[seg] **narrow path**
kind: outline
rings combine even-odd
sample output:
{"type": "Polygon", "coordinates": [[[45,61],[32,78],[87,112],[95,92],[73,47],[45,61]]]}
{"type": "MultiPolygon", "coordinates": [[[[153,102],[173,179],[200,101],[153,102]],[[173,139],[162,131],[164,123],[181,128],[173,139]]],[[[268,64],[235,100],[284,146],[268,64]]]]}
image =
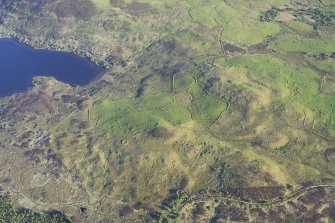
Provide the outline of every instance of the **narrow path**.
{"type": "Polygon", "coordinates": [[[230,198],[224,195],[217,194],[209,195],[197,195],[191,196],[177,207],[177,209],[169,210],[161,215],[165,216],[160,222],[167,220],[170,215],[174,212],[180,212],[186,205],[202,201],[206,201],[214,199],[217,199],[223,201],[228,201],[237,202],[249,205],[259,206],[274,205],[289,201],[290,200],[297,197],[302,194],[306,192],[308,192],[320,189],[335,189],[335,185],[314,185],[316,186],[311,186],[300,189],[288,195],[281,197],[277,197],[270,200],[260,201],[246,201],[241,198],[241,199],[230,198]]]}
{"type": "Polygon", "coordinates": [[[328,188],[335,189],[335,185],[315,185],[317,186],[312,186],[300,189],[301,190],[296,191],[289,195],[281,197],[277,197],[273,199],[260,202],[258,201],[245,201],[238,199],[230,198],[223,195],[208,195],[191,197],[184,203],[183,204],[184,206],[189,203],[193,202],[206,200],[213,199],[218,199],[230,201],[234,201],[246,204],[253,205],[261,205],[276,204],[288,201],[302,194],[302,193],[311,191],[323,188],[328,188]]]}

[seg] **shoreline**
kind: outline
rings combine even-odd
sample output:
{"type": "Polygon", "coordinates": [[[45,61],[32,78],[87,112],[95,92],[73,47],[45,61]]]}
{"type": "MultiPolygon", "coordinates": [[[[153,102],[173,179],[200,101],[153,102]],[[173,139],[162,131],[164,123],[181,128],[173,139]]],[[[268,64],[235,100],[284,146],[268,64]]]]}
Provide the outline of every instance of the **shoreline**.
{"type": "Polygon", "coordinates": [[[101,71],[97,73],[94,77],[90,79],[88,83],[82,84],[74,84],[63,81],[58,78],[54,75],[47,74],[47,75],[41,74],[43,73],[34,75],[28,85],[23,89],[18,90],[3,94],[0,94],[0,99],[27,92],[33,89],[36,84],[36,80],[43,78],[54,79],[59,82],[70,86],[74,88],[84,88],[103,78],[107,73],[108,75],[109,68],[100,63],[91,59],[97,57],[91,57],[84,53],[80,54],[74,52],[79,52],[79,50],[75,51],[71,51],[67,50],[67,51],[60,50],[60,48],[51,47],[45,42],[39,42],[44,44],[45,47],[41,47],[42,45],[39,45],[39,47],[34,47],[36,46],[29,43],[34,43],[34,41],[30,41],[26,38],[20,38],[15,35],[6,34],[2,33],[0,29],[0,40],[9,40],[17,42],[17,44],[21,44],[26,46],[35,50],[47,51],[57,53],[72,54],[72,56],[77,57],[90,63],[95,66],[99,67],[101,71]]]}
{"type": "Polygon", "coordinates": [[[107,58],[102,58],[96,55],[92,52],[82,50],[74,46],[70,47],[71,45],[67,44],[65,39],[54,40],[54,43],[48,41],[44,39],[35,40],[30,38],[19,35],[16,33],[12,33],[5,29],[1,27],[0,28],[0,39],[8,38],[12,38],[23,44],[29,45],[35,49],[47,50],[54,51],[72,53],[77,56],[79,56],[88,59],[94,63],[98,66],[104,67],[106,71],[111,68],[111,64],[109,63],[105,60],[107,58]]]}

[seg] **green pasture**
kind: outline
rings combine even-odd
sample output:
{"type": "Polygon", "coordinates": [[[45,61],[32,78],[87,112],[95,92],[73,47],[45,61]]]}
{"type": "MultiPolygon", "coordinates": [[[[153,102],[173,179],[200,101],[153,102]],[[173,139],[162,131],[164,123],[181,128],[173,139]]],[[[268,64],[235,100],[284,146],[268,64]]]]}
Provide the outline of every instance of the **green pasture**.
{"type": "Polygon", "coordinates": [[[335,37],[324,38],[310,39],[303,38],[297,35],[287,35],[285,36],[278,39],[278,40],[271,44],[271,48],[274,49],[287,52],[304,52],[314,54],[318,54],[322,53],[329,54],[335,52],[335,37]]]}
{"type": "Polygon", "coordinates": [[[167,121],[175,125],[184,123],[190,120],[191,116],[186,108],[176,105],[173,98],[167,95],[161,94],[148,96],[143,98],[125,99],[118,100],[116,101],[104,100],[95,105],[92,112],[93,118],[97,121],[98,125],[108,129],[115,134],[128,136],[137,134],[151,129],[161,121],[167,121]]]}
{"type": "Polygon", "coordinates": [[[260,84],[272,90],[273,98],[274,100],[279,99],[285,102],[286,106],[289,108],[293,108],[300,112],[306,111],[313,114],[315,119],[325,124],[333,123],[332,118],[335,111],[334,110],[333,103],[335,99],[334,95],[325,94],[321,92],[319,87],[320,81],[320,75],[312,70],[307,68],[293,66],[282,60],[270,55],[259,55],[255,56],[243,56],[232,59],[226,62],[223,61],[219,62],[227,67],[233,67],[238,68],[248,76],[251,80],[260,84]]]}

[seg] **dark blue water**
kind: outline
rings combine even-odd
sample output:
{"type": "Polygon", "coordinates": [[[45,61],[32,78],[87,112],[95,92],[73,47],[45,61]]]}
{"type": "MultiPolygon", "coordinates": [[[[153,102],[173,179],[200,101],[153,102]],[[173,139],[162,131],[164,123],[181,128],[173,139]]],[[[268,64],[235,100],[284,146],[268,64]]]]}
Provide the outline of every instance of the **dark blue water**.
{"type": "Polygon", "coordinates": [[[0,39],[0,96],[5,96],[13,93],[25,91],[31,86],[33,76],[51,76],[58,80],[69,84],[73,86],[82,86],[88,84],[105,72],[105,68],[99,66],[87,59],[70,53],[35,49],[25,44],[20,43],[14,39],[0,39]]]}

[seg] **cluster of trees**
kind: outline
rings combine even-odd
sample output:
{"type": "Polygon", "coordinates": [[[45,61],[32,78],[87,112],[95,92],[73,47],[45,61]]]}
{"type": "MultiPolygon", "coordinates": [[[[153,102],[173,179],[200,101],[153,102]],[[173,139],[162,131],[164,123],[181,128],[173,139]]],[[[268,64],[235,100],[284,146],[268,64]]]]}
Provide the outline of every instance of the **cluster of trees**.
{"type": "Polygon", "coordinates": [[[315,9],[311,9],[309,10],[308,10],[307,14],[309,14],[313,20],[314,19],[318,24],[323,25],[335,25],[335,13],[329,10],[315,9]]]}
{"type": "Polygon", "coordinates": [[[35,212],[34,211],[25,209],[21,210],[17,210],[12,203],[12,201],[7,197],[0,195],[0,223],[71,223],[71,221],[67,219],[64,215],[58,212],[54,213],[46,214],[42,214],[35,212]]]}
{"type": "Polygon", "coordinates": [[[325,154],[325,159],[329,162],[335,162],[335,149],[333,146],[332,148],[329,148],[325,151],[324,156],[325,154]]]}
{"type": "Polygon", "coordinates": [[[335,25],[335,11],[331,9],[325,8],[310,8],[306,10],[296,9],[298,10],[292,9],[284,9],[272,8],[260,16],[260,20],[263,22],[269,22],[274,21],[280,11],[288,11],[298,18],[303,20],[305,15],[315,20],[315,26],[323,25],[326,26],[331,25],[335,25]]]}
{"type": "Polygon", "coordinates": [[[273,8],[269,10],[268,11],[261,15],[260,20],[263,22],[269,22],[274,21],[278,14],[279,13],[279,9],[275,8],[273,8]]]}
{"type": "Polygon", "coordinates": [[[178,210],[181,205],[189,198],[187,194],[184,191],[176,189],[172,189],[171,191],[170,189],[170,196],[163,201],[161,207],[164,211],[160,214],[158,222],[162,223],[166,223],[173,222],[177,219],[179,215],[178,210]]]}

